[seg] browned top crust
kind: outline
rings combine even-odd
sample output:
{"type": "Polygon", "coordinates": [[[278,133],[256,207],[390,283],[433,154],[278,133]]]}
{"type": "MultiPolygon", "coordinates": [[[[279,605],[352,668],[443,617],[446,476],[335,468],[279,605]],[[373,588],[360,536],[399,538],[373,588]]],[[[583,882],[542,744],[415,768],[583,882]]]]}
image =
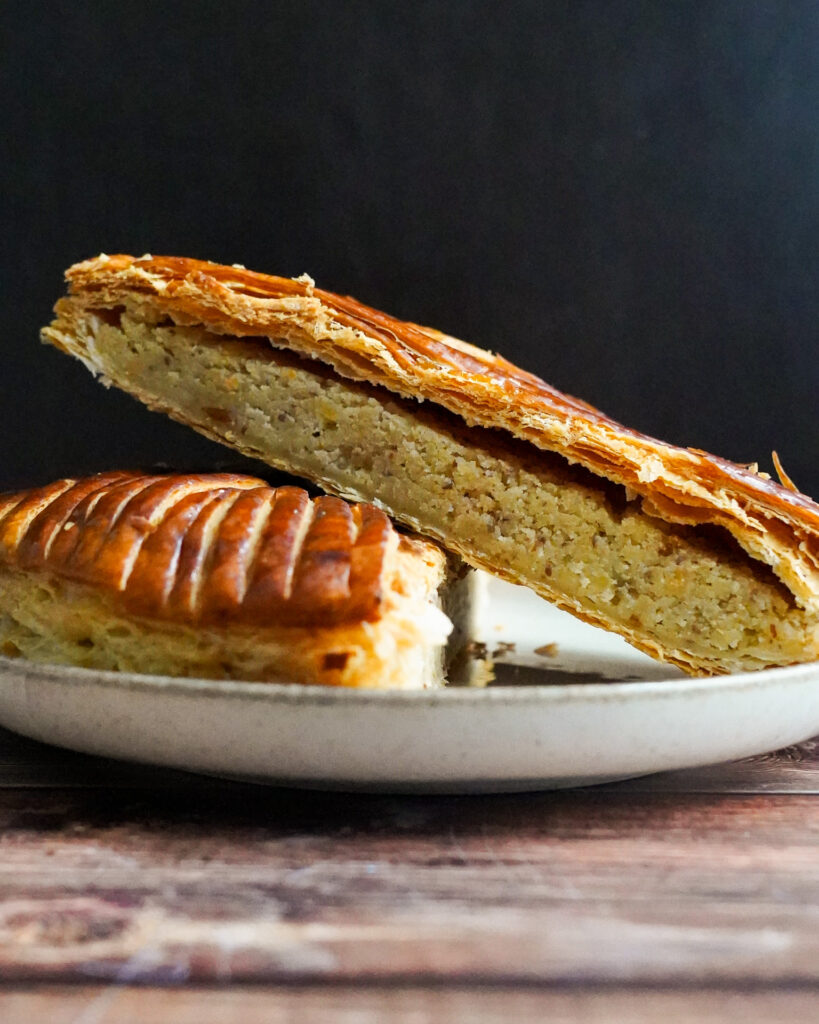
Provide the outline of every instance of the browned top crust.
{"type": "Polygon", "coordinates": [[[749,554],[770,565],[805,607],[819,607],[819,507],[805,495],[793,493],[750,470],[701,451],[676,447],[624,427],[582,401],[565,394],[501,358],[436,331],[396,320],[349,298],[318,290],[309,278],[287,279],[190,259],[102,255],[71,267],[67,273],[74,299],[64,301],[91,310],[136,303],[184,324],[201,324],[215,332],[233,336],[264,336],[275,345],[325,361],[341,375],[378,384],[405,396],[433,401],[462,417],[466,422],[505,430],[544,449],[554,451],[641,496],[646,512],[676,523],[716,523],[728,529],[749,554]]]}
{"type": "Polygon", "coordinates": [[[351,505],[334,497],[312,498],[297,487],[270,488],[262,480],[230,474],[158,476],[116,471],[80,480],[63,479],[47,486],[0,497],[0,563],[24,571],[44,572],[108,592],[131,614],[189,624],[265,626],[331,626],[378,619],[388,567],[400,540],[385,513],[368,504],[351,505]]]}

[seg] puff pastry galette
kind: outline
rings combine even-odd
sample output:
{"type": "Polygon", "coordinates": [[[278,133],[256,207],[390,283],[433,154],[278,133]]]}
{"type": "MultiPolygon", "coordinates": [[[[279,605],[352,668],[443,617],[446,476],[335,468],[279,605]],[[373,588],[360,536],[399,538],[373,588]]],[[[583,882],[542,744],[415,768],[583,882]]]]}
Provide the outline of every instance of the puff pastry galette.
{"type": "Polygon", "coordinates": [[[439,541],[474,565],[526,586],[591,623],[616,631],[638,648],[696,674],[723,673],[815,659],[819,654],[819,506],[737,465],[699,451],[679,448],[634,432],[501,358],[430,329],[399,321],[348,298],[317,289],[308,278],[291,280],[188,259],[102,255],[69,269],[70,295],[56,305],[57,318],[43,333],[44,339],[81,359],[96,375],[215,439],[315,482],[336,495],[374,501],[403,523],[439,541]]]}
{"type": "Polygon", "coordinates": [[[147,475],[117,471],[80,480],[64,479],[37,489],[0,496],[0,653],[38,661],[170,675],[376,687],[409,688],[442,684],[448,661],[459,654],[467,639],[471,572],[431,542],[398,534],[385,514],[371,505],[350,505],[335,497],[311,498],[297,487],[271,488],[258,479],[233,475],[147,475]]]}

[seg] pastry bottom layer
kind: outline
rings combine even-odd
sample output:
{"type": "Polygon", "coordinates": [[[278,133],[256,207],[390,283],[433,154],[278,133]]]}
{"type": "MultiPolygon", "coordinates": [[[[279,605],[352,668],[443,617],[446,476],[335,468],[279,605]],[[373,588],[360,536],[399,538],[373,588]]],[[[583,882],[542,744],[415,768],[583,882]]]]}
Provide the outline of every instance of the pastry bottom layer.
{"type": "Polygon", "coordinates": [[[819,622],[800,608],[768,567],[752,560],[721,528],[672,525],[645,513],[623,488],[504,433],[472,426],[437,408],[398,397],[381,388],[343,379],[323,365],[271,348],[267,339],[226,339],[200,328],[143,320],[138,312],[98,317],[89,311],[80,322],[53,325],[50,335],[102,375],[149,405],[240,451],[317,482],[332,493],[375,502],[400,521],[440,541],[475,565],[530,587],[588,621],[620,633],[636,646],[693,673],[714,674],[816,659],[819,654],[819,622]]]}
{"type": "Polygon", "coordinates": [[[449,662],[460,661],[470,632],[471,590],[476,573],[440,574],[439,589],[392,602],[378,621],[326,628],[205,628],[133,617],[122,613],[108,595],[69,581],[0,566],[0,654],[34,661],[130,672],[202,678],[216,678],[386,689],[409,689],[444,685],[449,662]],[[440,606],[453,618],[455,627],[450,634],[450,621],[440,606]]]}

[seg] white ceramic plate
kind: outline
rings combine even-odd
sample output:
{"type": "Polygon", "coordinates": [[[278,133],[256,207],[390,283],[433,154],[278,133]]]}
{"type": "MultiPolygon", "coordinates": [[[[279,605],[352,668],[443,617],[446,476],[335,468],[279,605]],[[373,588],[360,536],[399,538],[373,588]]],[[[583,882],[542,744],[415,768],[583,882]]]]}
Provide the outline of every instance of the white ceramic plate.
{"type": "Polygon", "coordinates": [[[197,771],[308,787],[416,791],[513,791],[579,785],[744,757],[798,742],[819,733],[819,663],[699,681],[646,658],[620,640],[560,613],[527,591],[494,581],[483,639],[500,661],[497,683],[486,689],[399,692],[355,691],[283,685],[186,680],[37,665],[0,658],[0,723],[27,736],[84,752],[197,771]]]}

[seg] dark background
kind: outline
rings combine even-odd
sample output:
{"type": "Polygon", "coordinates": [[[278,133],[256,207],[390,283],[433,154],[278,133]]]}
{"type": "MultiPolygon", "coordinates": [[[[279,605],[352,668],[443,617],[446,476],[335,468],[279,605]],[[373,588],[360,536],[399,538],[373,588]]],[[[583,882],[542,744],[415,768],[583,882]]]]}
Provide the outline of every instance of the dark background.
{"type": "Polygon", "coordinates": [[[0,6],[0,290],[0,487],[36,483],[64,474],[156,462],[199,468],[225,459],[224,451],[95,383],[79,364],[37,344],[67,264],[101,251],[193,255],[293,276],[307,270],[322,285],[501,352],[641,430],[768,468],[771,447],[803,490],[819,493],[819,366],[816,359],[819,214],[819,3],[796,0],[709,2],[327,0],[260,3],[79,0],[35,3],[4,0],[0,6]]]}

